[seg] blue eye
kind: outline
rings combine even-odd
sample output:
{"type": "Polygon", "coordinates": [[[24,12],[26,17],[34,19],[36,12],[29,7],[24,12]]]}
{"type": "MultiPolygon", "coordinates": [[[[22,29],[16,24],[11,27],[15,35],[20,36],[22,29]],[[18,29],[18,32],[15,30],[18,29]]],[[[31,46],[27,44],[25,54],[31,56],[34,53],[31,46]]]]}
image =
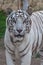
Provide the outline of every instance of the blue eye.
{"type": "Polygon", "coordinates": [[[17,21],[13,20],[14,23],[17,23],[15,22],[17,21]]]}

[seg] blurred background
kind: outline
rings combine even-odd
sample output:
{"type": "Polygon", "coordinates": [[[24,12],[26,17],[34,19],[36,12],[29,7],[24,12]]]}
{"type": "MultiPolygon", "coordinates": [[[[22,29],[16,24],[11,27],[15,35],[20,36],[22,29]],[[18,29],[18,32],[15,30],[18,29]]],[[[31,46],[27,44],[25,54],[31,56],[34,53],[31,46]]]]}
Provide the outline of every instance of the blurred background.
{"type": "MultiPolygon", "coordinates": [[[[6,12],[12,9],[13,10],[17,10],[18,8],[18,0],[0,0],[0,65],[6,65],[5,60],[5,54],[4,49],[5,51],[4,45],[3,43],[5,42],[3,41],[6,27],[6,19],[7,15],[6,12]],[[8,9],[8,10],[7,11],[7,9],[8,9]]],[[[43,0],[29,0],[30,7],[32,8],[32,12],[36,11],[43,10],[43,0]]],[[[30,64],[35,65],[40,65],[40,59],[43,59],[43,57],[40,58],[40,55],[38,53],[35,58],[32,59],[32,63],[30,64]]]]}
{"type": "MultiPolygon", "coordinates": [[[[0,10],[3,9],[1,10],[6,10],[7,8],[11,8],[14,9],[12,10],[17,9],[18,5],[18,0],[0,0],[0,10]]],[[[43,0],[28,0],[30,5],[33,9],[34,10],[38,10],[43,9],[43,0]]],[[[19,0],[19,1],[20,1],[21,0],[19,0]]]]}

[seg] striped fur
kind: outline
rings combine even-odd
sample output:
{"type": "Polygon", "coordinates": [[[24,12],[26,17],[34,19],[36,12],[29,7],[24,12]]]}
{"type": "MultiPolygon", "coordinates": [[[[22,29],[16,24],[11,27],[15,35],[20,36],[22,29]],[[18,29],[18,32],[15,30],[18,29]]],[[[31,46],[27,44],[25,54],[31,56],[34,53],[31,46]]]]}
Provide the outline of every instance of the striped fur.
{"type": "Polygon", "coordinates": [[[11,36],[10,38],[10,35],[8,34],[10,34],[7,27],[6,28],[5,36],[4,41],[6,50],[5,51],[6,55],[6,59],[7,65],[30,65],[31,63],[32,52],[36,52],[34,53],[39,52],[42,41],[43,31],[43,11],[38,11],[33,13],[32,14],[30,17],[31,21],[31,25],[30,32],[26,32],[24,39],[20,42],[19,41],[15,42],[14,43],[11,36]],[[19,44],[21,45],[18,45],[19,44]]]}
{"type": "Polygon", "coordinates": [[[34,44],[33,44],[34,46],[33,46],[33,51],[36,49],[37,51],[38,52],[42,42],[42,37],[43,37],[43,11],[37,11],[37,12],[35,12],[32,14],[31,19],[33,21],[33,27],[34,27],[33,30],[34,30],[35,40],[34,44]],[[37,49],[36,48],[37,48],[37,49]]]}

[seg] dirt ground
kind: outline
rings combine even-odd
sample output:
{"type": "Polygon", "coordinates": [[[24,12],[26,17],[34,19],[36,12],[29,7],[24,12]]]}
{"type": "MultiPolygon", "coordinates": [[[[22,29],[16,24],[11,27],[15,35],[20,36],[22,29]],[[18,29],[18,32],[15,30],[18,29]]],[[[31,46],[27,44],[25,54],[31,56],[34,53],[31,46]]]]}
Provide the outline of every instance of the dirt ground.
{"type": "Polygon", "coordinates": [[[0,51],[0,65],[6,65],[5,62],[5,54],[4,49],[1,48],[0,51]]]}
{"type": "MultiPolygon", "coordinates": [[[[5,56],[5,50],[1,48],[0,49],[0,65],[6,65],[5,56]]],[[[32,58],[32,62],[31,65],[40,65],[40,60],[38,58],[37,60],[34,58],[32,58]]]]}

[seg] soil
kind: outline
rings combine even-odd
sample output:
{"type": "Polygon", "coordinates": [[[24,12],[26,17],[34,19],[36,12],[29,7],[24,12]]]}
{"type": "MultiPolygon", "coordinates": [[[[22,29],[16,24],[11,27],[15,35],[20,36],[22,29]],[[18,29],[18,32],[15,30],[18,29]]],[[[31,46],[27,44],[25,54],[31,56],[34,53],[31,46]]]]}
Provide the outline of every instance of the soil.
{"type": "Polygon", "coordinates": [[[5,54],[4,49],[0,48],[0,65],[6,65],[5,60],[5,54]]]}

